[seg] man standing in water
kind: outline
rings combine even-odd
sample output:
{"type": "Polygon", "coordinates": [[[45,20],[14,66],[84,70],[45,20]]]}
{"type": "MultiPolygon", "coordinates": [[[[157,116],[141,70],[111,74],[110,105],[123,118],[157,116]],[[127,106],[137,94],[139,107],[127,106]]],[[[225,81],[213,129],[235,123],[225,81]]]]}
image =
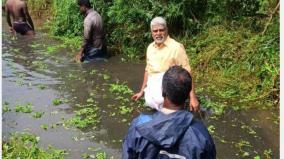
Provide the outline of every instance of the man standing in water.
{"type": "Polygon", "coordinates": [[[86,60],[91,61],[97,58],[100,58],[104,56],[104,46],[103,44],[104,40],[103,23],[102,18],[99,13],[92,9],[92,7],[89,0],[78,0],[78,4],[80,8],[80,12],[85,15],[84,24],[84,41],[79,52],[75,57],[76,61],[80,61],[82,62],[86,60]]]}
{"type": "Polygon", "coordinates": [[[10,31],[14,33],[15,32],[19,33],[23,35],[35,35],[33,22],[29,14],[27,5],[25,1],[26,0],[7,0],[5,7],[6,12],[6,16],[8,24],[10,28],[10,31]],[[11,23],[11,16],[13,20],[11,23]]]}
{"type": "MultiPolygon", "coordinates": [[[[169,67],[176,65],[181,66],[187,70],[190,74],[190,68],[188,58],[186,54],[184,46],[168,36],[168,30],[165,19],[161,17],[157,17],[152,20],[150,25],[152,36],[154,42],[149,45],[147,49],[146,58],[146,66],[145,70],[143,83],[140,91],[132,96],[132,100],[137,100],[143,95],[145,90],[145,97],[146,105],[159,110],[162,108],[164,99],[162,96],[161,85],[162,87],[162,78],[165,71],[169,69],[169,67]]],[[[189,94],[190,104],[190,111],[199,111],[199,103],[195,94],[193,84],[192,85],[192,89],[189,94]]]]}

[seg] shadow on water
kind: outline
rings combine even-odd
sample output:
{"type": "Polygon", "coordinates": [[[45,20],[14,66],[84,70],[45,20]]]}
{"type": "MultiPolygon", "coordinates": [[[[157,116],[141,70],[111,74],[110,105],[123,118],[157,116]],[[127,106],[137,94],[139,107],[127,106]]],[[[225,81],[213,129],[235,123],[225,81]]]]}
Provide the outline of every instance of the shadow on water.
{"type": "MultiPolygon", "coordinates": [[[[51,39],[43,33],[38,32],[34,38],[30,38],[19,36],[14,37],[8,34],[7,27],[3,22],[2,58],[3,56],[2,69],[3,74],[2,78],[3,86],[2,96],[3,102],[7,102],[12,111],[5,112],[2,117],[3,124],[2,128],[4,141],[10,132],[20,131],[29,131],[41,137],[41,145],[44,147],[51,145],[68,151],[67,158],[81,158],[84,153],[92,154],[100,150],[105,151],[110,158],[121,158],[121,143],[132,118],[137,115],[139,111],[143,110],[140,104],[129,101],[130,94],[116,93],[110,91],[110,85],[117,83],[124,84],[135,91],[139,90],[140,84],[142,83],[145,64],[123,63],[119,56],[112,57],[106,61],[99,61],[95,63],[78,64],[73,61],[74,52],[67,48],[63,47],[53,50],[54,46],[59,46],[60,42],[51,39]],[[90,104],[98,108],[98,123],[89,125],[89,127],[80,129],[73,126],[66,126],[65,122],[84,106],[90,104]],[[31,114],[18,113],[14,111],[15,105],[28,103],[32,103],[34,111],[44,112],[43,117],[38,119],[33,118],[31,114]],[[67,99],[67,102],[60,104],[56,106],[53,102],[54,99],[67,99]],[[130,107],[134,109],[129,113],[125,113],[125,107],[130,107]],[[47,129],[43,129],[41,125],[47,125],[47,129]]],[[[209,128],[216,144],[218,158],[251,158],[257,156],[263,158],[267,155],[273,156],[273,158],[279,158],[279,125],[273,123],[279,114],[275,112],[269,112],[266,110],[247,110],[249,111],[228,112],[222,116],[217,118],[209,113],[204,113],[200,114],[209,128]]]]}

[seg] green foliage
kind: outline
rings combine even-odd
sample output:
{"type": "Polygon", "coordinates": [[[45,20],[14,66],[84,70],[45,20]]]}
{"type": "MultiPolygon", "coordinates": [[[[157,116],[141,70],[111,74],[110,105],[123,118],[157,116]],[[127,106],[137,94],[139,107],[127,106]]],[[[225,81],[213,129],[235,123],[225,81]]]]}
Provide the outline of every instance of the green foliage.
{"type": "Polygon", "coordinates": [[[42,15],[40,14],[45,12],[46,16],[47,15],[51,12],[48,10],[50,5],[51,5],[52,0],[28,0],[27,3],[28,7],[32,10],[30,10],[33,14],[42,15]]]}
{"type": "Polygon", "coordinates": [[[63,159],[65,154],[66,154],[63,150],[59,150],[50,146],[49,146],[47,150],[41,149],[38,145],[40,138],[34,135],[27,133],[13,133],[7,142],[4,141],[2,146],[3,156],[1,156],[5,159],[18,158],[40,159],[63,159]]]}
{"type": "Polygon", "coordinates": [[[238,109],[244,106],[247,108],[247,105],[239,105],[242,103],[246,103],[250,101],[256,101],[260,99],[267,99],[279,101],[279,69],[280,65],[279,56],[280,49],[279,36],[279,17],[275,17],[272,23],[267,31],[265,37],[245,27],[239,27],[236,29],[228,28],[221,25],[212,26],[205,31],[192,38],[190,46],[187,50],[192,64],[195,69],[197,80],[203,81],[204,85],[200,87],[204,88],[208,95],[219,98],[223,103],[229,100],[235,102],[234,109],[238,109]]]}
{"type": "Polygon", "coordinates": [[[83,20],[83,16],[81,14],[80,16],[79,8],[77,5],[76,0],[54,0],[52,3],[52,9],[54,12],[52,20],[50,22],[51,30],[53,35],[64,35],[70,37],[78,36],[82,35],[83,20]]]}
{"type": "Polygon", "coordinates": [[[251,16],[256,14],[256,13],[259,9],[259,1],[255,0],[227,0],[226,7],[228,15],[229,16],[233,17],[238,16],[251,16]]]}

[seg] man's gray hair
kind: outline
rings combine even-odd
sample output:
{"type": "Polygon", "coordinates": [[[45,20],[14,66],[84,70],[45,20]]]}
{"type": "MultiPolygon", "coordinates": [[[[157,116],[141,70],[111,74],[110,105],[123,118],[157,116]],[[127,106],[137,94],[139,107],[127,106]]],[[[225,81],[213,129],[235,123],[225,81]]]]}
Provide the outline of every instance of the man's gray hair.
{"type": "Polygon", "coordinates": [[[152,27],[156,25],[161,25],[165,27],[167,30],[167,26],[166,21],[163,17],[156,17],[153,19],[152,20],[150,24],[150,27],[152,31],[152,27]]]}

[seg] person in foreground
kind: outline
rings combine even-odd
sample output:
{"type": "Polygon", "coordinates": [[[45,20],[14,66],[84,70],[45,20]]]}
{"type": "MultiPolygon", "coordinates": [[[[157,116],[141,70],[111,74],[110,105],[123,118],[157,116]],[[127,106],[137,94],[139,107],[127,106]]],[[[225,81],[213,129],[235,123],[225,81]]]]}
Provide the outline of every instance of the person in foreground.
{"type": "Polygon", "coordinates": [[[6,15],[6,19],[12,33],[16,33],[15,32],[22,34],[21,35],[35,35],[33,22],[29,14],[28,8],[26,3],[25,0],[7,0],[5,5],[6,15]],[[12,22],[11,20],[11,16],[13,20],[12,22]]]}
{"type": "MultiPolygon", "coordinates": [[[[146,105],[155,109],[160,110],[163,104],[163,99],[161,91],[161,87],[162,79],[164,72],[170,67],[176,65],[182,66],[184,68],[190,73],[191,71],[189,64],[189,62],[184,46],[173,39],[168,35],[168,30],[165,18],[160,17],[156,17],[151,21],[150,25],[152,37],[154,41],[148,46],[146,56],[146,66],[144,74],[144,79],[140,91],[131,97],[135,101],[142,97],[145,90],[145,99],[146,105]]],[[[190,104],[189,106],[191,111],[197,111],[200,109],[198,100],[195,94],[193,83],[192,85],[192,89],[188,95],[190,99],[190,104]]]]}
{"type": "Polygon", "coordinates": [[[179,66],[173,66],[164,74],[162,82],[162,95],[164,98],[163,108],[152,115],[146,115],[142,114],[133,120],[125,138],[123,142],[123,150],[122,159],[157,159],[161,158],[166,159],[170,158],[181,159],[215,159],[216,155],[215,144],[207,129],[200,120],[193,119],[193,114],[185,109],[185,101],[188,97],[188,94],[191,90],[192,79],[188,71],[179,66]]]}
{"type": "Polygon", "coordinates": [[[75,57],[75,60],[83,62],[84,61],[90,61],[95,60],[95,59],[104,57],[106,51],[102,48],[106,47],[103,45],[104,39],[103,23],[101,15],[93,9],[89,0],[78,0],[78,4],[80,8],[80,12],[85,15],[84,22],[84,41],[79,52],[75,57]]]}

